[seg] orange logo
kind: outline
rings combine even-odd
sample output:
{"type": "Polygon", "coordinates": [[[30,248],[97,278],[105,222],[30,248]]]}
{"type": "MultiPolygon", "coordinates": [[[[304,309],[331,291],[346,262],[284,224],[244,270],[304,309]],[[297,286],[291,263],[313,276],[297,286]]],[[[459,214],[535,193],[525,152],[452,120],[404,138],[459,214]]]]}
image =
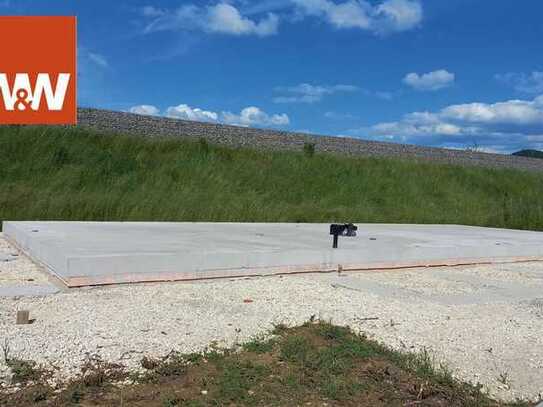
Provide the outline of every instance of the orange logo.
{"type": "Polygon", "coordinates": [[[76,17],[14,17],[0,16],[0,23],[0,95],[0,124],[77,124],[76,84],[76,17]]]}

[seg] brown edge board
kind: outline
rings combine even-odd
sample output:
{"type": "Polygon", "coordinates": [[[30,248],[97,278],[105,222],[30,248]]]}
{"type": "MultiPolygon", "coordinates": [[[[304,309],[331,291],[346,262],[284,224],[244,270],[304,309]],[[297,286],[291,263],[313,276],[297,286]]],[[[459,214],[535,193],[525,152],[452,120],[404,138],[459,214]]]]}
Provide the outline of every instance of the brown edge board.
{"type": "Polygon", "coordinates": [[[135,273],[122,273],[111,275],[70,277],[63,280],[68,287],[73,288],[89,286],[100,286],[141,283],[176,282],[207,281],[222,279],[257,277],[308,274],[383,271],[397,271],[409,269],[426,268],[453,267],[518,263],[539,262],[543,261],[543,257],[499,257],[497,258],[464,258],[398,263],[379,263],[336,265],[318,265],[248,268],[224,269],[205,270],[198,272],[173,272],[135,273]]]}

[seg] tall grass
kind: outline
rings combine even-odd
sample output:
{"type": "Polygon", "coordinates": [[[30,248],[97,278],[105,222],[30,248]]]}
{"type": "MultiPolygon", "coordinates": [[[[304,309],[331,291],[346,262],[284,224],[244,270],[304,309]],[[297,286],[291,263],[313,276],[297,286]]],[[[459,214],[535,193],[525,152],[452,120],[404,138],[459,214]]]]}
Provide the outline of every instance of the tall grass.
{"type": "Polygon", "coordinates": [[[1,127],[0,132],[0,220],[102,220],[316,222],[344,221],[404,223],[450,223],[543,230],[543,175],[512,170],[485,169],[392,159],[350,158],[331,155],[287,152],[262,152],[245,149],[231,149],[200,143],[169,140],[152,140],[117,135],[101,136],[85,130],[33,127],[1,127]]]}

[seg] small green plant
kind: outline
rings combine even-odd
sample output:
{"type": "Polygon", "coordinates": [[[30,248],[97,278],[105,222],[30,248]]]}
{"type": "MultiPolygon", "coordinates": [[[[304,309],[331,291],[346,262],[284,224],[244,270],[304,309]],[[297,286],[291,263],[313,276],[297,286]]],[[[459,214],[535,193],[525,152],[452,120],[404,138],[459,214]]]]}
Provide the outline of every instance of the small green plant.
{"type": "Polygon", "coordinates": [[[204,154],[202,155],[208,155],[210,150],[210,147],[208,142],[204,137],[200,138],[198,142],[200,151],[204,154]]]}
{"type": "Polygon", "coordinates": [[[80,403],[84,398],[85,392],[85,388],[80,382],[74,381],[67,386],[65,390],[60,394],[59,400],[65,401],[68,405],[76,405],[80,403]]]}
{"type": "Polygon", "coordinates": [[[2,353],[3,359],[5,364],[8,364],[10,359],[10,343],[8,338],[6,337],[2,345],[2,353]]]}
{"type": "Polygon", "coordinates": [[[56,149],[53,155],[53,163],[55,167],[59,168],[65,165],[69,162],[69,156],[68,151],[64,146],[60,146],[60,147],[56,149]]]}
{"type": "Polygon", "coordinates": [[[24,398],[24,400],[30,404],[33,404],[45,401],[53,394],[52,389],[47,386],[38,384],[29,388],[24,398]]]}
{"type": "Polygon", "coordinates": [[[325,338],[331,340],[338,340],[346,337],[349,333],[348,328],[337,326],[330,323],[318,323],[318,332],[325,338]]]}
{"type": "Polygon", "coordinates": [[[274,324],[274,326],[272,332],[275,335],[280,335],[284,333],[288,330],[288,326],[286,324],[282,323],[276,323],[278,324],[274,324]]]}
{"type": "Polygon", "coordinates": [[[236,402],[242,401],[250,398],[248,391],[260,381],[264,378],[268,370],[264,365],[254,363],[250,361],[244,361],[234,358],[225,361],[222,367],[222,373],[216,381],[218,395],[220,399],[236,402]]]}
{"type": "Polygon", "coordinates": [[[30,361],[19,359],[13,358],[8,360],[7,364],[10,368],[13,375],[13,381],[17,383],[27,383],[31,381],[39,381],[45,372],[42,368],[41,370],[34,361],[30,361]]]}
{"type": "Polygon", "coordinates": [[[292,335],[284,339],[281,344],[280,351],[281,359],[290,362],[294,362],[304,364],[309,360],[309,356],[313,351],[311,343],[304,337],[299,335],[292,335]]]}
{"type": "Polygon", "coordinates": [[[123,371],[122,366],[102,361],[98,355],[88,355],[84,365],[81,370],[81,384],[87,387],[92,387],[99,388],[111,381],[127,377],[127,374],[123,371]]]}
{"type": "Polygon", "coordinates": [[[305,142],[303,148],[304,153],[306,157],[310,158],[314,156],[315,154],[315,143],[305,142]]]}
{"type": "Polygon", "coordinates": [[[175,407],[181,405],[181,401],[177,396],[173,395],[166,395],[162,400],[162,406],[165,407],[175,407]]]}
{"type": "Polygon", "coordinates": [[[153,370],[157,368],[160,362],[159,360],[150,357],[144,356],[140,362],[142,367],[147,370],[153,370]]]}
{"type": "Polygon", "coordinates": [[[266,340],[261,338],[256,338],[251,341],[243,344],[242,347],[245,351],[261,354],[269,352],[273,349],[275,343],[275,339],[270,339],[266,340]]]}

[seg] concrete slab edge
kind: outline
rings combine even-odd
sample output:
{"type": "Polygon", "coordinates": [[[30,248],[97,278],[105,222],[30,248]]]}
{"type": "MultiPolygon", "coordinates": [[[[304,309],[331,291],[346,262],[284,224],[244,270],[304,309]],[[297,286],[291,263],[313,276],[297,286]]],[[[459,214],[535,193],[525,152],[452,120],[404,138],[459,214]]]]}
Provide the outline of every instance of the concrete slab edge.
{"type": "Polygon", "coordinates": [[[49,282],[56,286],[60,290],[64,290],[70,287],[67,281],[57,274],[53,268],[45,262],[41,261],[30,254],[29,250],[18,243],[15,234],[18,232],[11,222],[3,222],[2,225],[3,236],[8,242],[11,245],[17,250],[22,253],[42,270],[47,275],[49,282]]]}
{"type": "Polygon", "coordinates": [[[422,268],[453,267],[498,264],[533,262],[543,262],[543,257],[504,257],[502,258],[472,258],[446,259],[421,262],[389,263],[377,263],[337,265],[316,265],[252,268],[222,269],[199,271],[198,273],[172,272],[149,273],[141,274],[121,273],[113,275],[106,275],[71,277],[65,280],[66,285],[71,288],[90,286],[98,286],[123,284],[181,281],[200,281],[230,278],[240,278],[300,274],[380,271],[389,272],[407,269],[422,268]]]}

